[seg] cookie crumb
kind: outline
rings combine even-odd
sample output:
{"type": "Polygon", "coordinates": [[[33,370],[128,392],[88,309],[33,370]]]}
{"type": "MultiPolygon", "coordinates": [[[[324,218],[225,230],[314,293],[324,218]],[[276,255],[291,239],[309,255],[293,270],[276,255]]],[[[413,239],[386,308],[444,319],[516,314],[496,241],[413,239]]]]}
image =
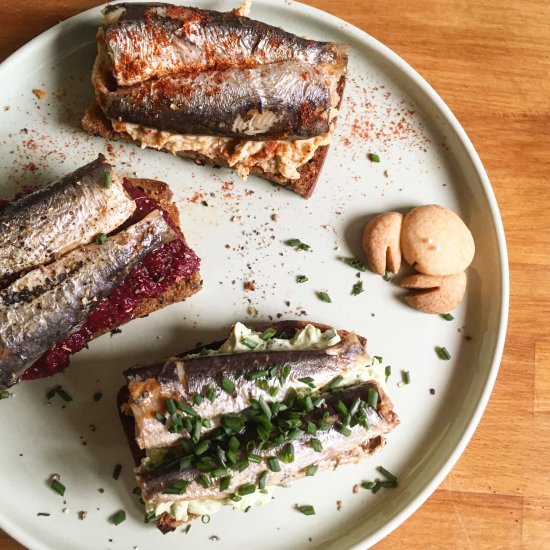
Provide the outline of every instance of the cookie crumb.
{"type": "Polygon", "coordinates": [[[85,520],[88,515],[88,512],[86,511],[80,511],[78,514],[79,519],[81,520],[85,520]]]}
{"type": "Polygon", "coordinates": [[[276,222],[280,220],[280,216],[276,213],[275,213],[271,215],[271,220],[276,222]]]}
{"type": "Polygon", "coordinates": [[[247,291],[254,291],[256,288],[255,281],[251,280],[253,281],[246,281],[244,284],[244,289],[247,291]]]}
{"type": "Polygon", "coordinates": [[[336,503],[336,505],[337,511],[341,511],[343,506],[343,502],[340,500],[339,499],[336,503]]]}
{"type": "Polygon", "coordinates": [[[357,494],[358,493],[360,488],[358,483],[353,486],[352,492],[355,494],[357,494]]]}
{"type": "Polygon", "coordinates": [[[430,388],[429,392],[431,395],[435,395],[435,393],[436,393],[434,388],[430,388]]]}
{"type": "Polygon", "coordinates": [[[39,99],[41,100],[44,99],[47,94],[45,93],[47,92],[41,89],[33,89],[32,91],[35,96],[39,99]]]}

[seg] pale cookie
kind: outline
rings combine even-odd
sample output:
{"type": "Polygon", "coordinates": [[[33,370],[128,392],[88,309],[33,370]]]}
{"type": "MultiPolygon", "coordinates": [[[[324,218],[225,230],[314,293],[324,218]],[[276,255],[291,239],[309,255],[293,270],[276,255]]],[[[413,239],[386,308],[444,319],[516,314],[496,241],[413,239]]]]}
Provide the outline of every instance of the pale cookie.
{"type": "Polygon", "coordinates": [[[397,212],[387,212],[378,215],[371,220],[366,226],[363,234],[362,245],[364,252],[371,267],[374,272],[382,276],[386,275],[386,272],[396,273],[400,270],[401,262],[400,236],[403,216],[397,212]]]}
{"type": "Polygon", "coordinates": [[[439,275],[444,276],[462,272],[469,266],[473,259],[475,251],[474,241],[471,233],[462,220],[452,211],[442,206],[433,204],[415,208],[405,215],[402,226],[401,237],[401,249],[404,259],[419,272],[428,275],[439,275]]]}
{"type": "Polygon", "coordinates": [[[418,274],[406,277],[401,282],[401,287],[413,290],[414,291],[404,297],[405,301],[414,308],[422,312],[433,314],[441,314],[446,313],[459,305],[463,298],[466,290],[467,278],[464,272],[446,276],[437,276],[418,274]]]}

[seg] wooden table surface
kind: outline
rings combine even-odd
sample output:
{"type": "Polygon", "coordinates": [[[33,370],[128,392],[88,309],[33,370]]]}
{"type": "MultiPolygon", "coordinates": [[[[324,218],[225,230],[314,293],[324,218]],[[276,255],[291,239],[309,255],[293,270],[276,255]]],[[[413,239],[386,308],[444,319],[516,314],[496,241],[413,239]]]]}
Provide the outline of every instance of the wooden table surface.
{"type": "MultiPolygon", "coordinates": [[[[467,449],[443,484],[412,517],[376,547],[380,549],[425,548],[550,548],[550,329],[550,287],[545,270],[550,268],[550,7],[548,0],[513,2],[506,0],[306,0],[310,4],[330,12],[367,31],[409,62],[437,91],[459,119],[479,153],[494,188],[505,227],[511,270],[511,308],[505,351],[496,385],[483,419],[467,449]]],[[[20,2],[4,2],[0,7],[0,60],[55,23],[98,4],[96,0],[24,0],[20,2]]],[[[23,548],[0,530],[0,550],[23,548]]]]}

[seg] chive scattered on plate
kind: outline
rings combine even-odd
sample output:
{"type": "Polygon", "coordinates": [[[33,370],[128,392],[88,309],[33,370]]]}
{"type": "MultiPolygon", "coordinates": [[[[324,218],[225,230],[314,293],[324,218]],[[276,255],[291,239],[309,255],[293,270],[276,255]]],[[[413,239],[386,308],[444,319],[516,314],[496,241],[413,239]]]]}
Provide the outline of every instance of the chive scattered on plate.
{"type": "Polygon", "coordinates": [[[443,319],[447,321],[451,321],[454,320],[454,316],[450,313],[445,313],[440,315],[443,319]]]}
{"type": "Polygon", "coordinates": [[[64,496],[66,489],[66,487],[60,482],[56,479],[52,479],[50,484],[51,488],[61,496],[64,496]]]}
{"type": "Polygon", "coordinates": [[[318,294],[319,298],[324,302],[328,303],[332,303],[332,301],[328,293],[324,291],[320,291],[318,294]]]}
{"type": "Polygon", "coordinates": [[[104,186],[107,190],[108,189],[111,187],[111,175],[109,171],[105,170],[104,173],[104,186]]]}
{"type": "Polygon", "coordinates": [[[296,277],[296,281],[299,283],[304,283],[308,281],[308,277],[304,275],[299,275],[296,277]]]}
{"type": "Polygon", "coordinates": [[[368,159],[372,162],[378,163],[380,162],[380,158],[378,154],[374,153],[368,153],[368,159]]]}
{"type": "Polygon", "coordinates": [[[308,516],[315,515],[315,510],[313,506],[311,505],[297,505],[297,510],[303,514],[308,516]]]}
{"type": "Polygon", "coordinates": [[[117,480],[119,479],[122,468],[122,465],[120,464],[116,464],[114,468],[113,473],[112,475],[113,479],[117,480]]]}
{"type": "Polygon", "coordinates": [[[105,243],[107,239],[107,235],[105,233],[101,233],[97,236],[96,241],[97,243],[101,245],[105,243]]]}
{"type": "Polygon", "coordinates": [[[356,296],[364,292],[363,283],[363,281],[357,281],[353,286],[352,291],[352,295],[356,296]]]}
{"type": "Polygon", "coordinates": [[[402,370],[401,372],[402,382],[406,385],[410,384],[410,375],[409,371],[406,371],[402,370]]]}
{"type": "Polygon", "coordinates": [[[116,526],[117,526],[126,520],[126,512],[123,510],[119,510],[119,511],[115,513],[112,517],[112,523],[116,526]]]}
{"type": "Polygon", "coordinates": [[[444,347],[436,347],[436,352],[439,358],[443,360],[450,360],[451,356],[447,349],[444,347]]]}

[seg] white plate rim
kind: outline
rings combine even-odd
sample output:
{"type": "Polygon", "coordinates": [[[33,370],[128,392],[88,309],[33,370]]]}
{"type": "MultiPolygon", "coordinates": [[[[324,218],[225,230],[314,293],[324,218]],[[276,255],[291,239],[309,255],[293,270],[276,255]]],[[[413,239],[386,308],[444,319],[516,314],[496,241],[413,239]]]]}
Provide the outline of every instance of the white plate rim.
{"type": "MultiPolygon", "coordinates": [[[[492,358],[484,388],[477,405],[455,447],[439,469],[416,495],[405,506],[374,533],[364,538],[361,543],[351,546],[351,550],[362,550],[366,544],[369,548],[384,538],[409,518],[432,494],[447,476],[462,454],[474,434],[487,405],[498,374],[504,348],[509,311],[509,268],[505,234],[496,198],[488,177],[480,158],[472,143],[456,117],[440,96],[424,78],[399,55],[364,31],[336,16],[320,9],[297,1],[261,0],[262,4],[277,6],[295,7],[307,15],[326,21],[327,16],[344,31],[360,42],[368,42],[370,46],[376,49],[379,55],[398,69],[411,82],[420,90],[437,110],[442,120],[449,125],[449,131],[454,132],[472,165],[480,182],[489,207],[498,247],[500,286],[500,315],[492,358]]],[[[65,29],[98,12],[105,4],[78,13],[46,30],[19,48],[0,63],[0,71],[8,71],[17,65],[19,58],[24,56],[26,52],[47,43],[65,29]]],[[[6,523],[4,518],[0,517],[0,527],[10,536],[29,548],[36,544],[36,540],[27,535],[18,525],[6,523]]],[[[125,0],[130,3],[137,0],[125,0]]],[[[175,4],[183,2],[175,0],[175,4]]]]}

